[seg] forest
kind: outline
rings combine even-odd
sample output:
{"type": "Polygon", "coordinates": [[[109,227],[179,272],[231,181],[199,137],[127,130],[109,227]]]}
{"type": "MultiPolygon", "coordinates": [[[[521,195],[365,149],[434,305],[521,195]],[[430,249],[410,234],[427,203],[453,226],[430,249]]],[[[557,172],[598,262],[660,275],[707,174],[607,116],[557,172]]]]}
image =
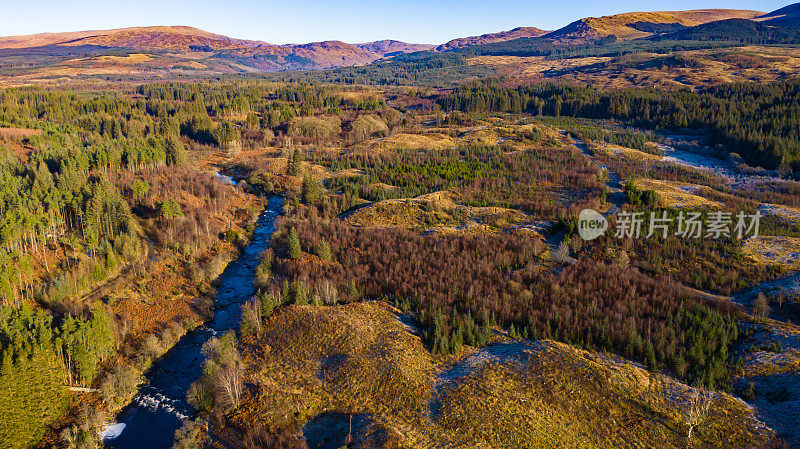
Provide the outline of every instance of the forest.
{"type": "Polygon", "coordinates": [[[770,169],[781,167],[797,170],[800,165],[799,140],[798,129],[792,118],[800,103],[800,82],[792,81],[761,84],[731,84],[708,88],[700,92],[679,91],[667,92],[652,89],[638,88],[604,91],[593,87],[567,83],[548,83],[540,85],[521,86],[515,89],[505,88],[496,81],[490,80],[466,84],[454,90],[452,94],[438,98],[442,109],[484,114],[502,112],[512,113],[529,112],[539,115],[597,118],[614,118],[627,121],[630,125],[650,129],[678,129],[683,128],[706,129],[710,131],[712,144],[724,145],[730,153],[737,153],[749,164],[770,169]]]}
{"type": "Polygon", "coordinates": [[[288,287],[264,293],[271,298],[279,298],[277,303],[298,301],[296,291],[302,291],[302,304],[331,281],[343,301],[386,299],[416,314],[425,329],[424,337],[432,352],[439,353],[457,353],[463,344],[481,346],[488,343],[487,327],[496,325],[509,330],[509,334],[521,338],[550,338],[589,349],[611,351],[644,363],[652,370],[667,369],[682,379],[712,388],[729,388],[727,352],[738,333],[731,310],[698,303],[665,278],[649,279],[634,268],[586,260],[578,265],[568,267],[558,276],[537,270],[535,260],[546,255],[544,247],[518,235],[454,236],[420,235],[412,231],[385,229],[355,229],[326,218],[325,210],[336,210],[336,204],[317,203],[323,209],[314,211],[317,206],[301,207],[282,220],[278,233],[283,251],[290,251],[295,237],[302,250],[311,253],[323,242],[330,247],[332,263],[318,264],[301,263],[295,249],[295,257],[277,259],[271,265],[275,273],[286,278],[288,287]]]}
{"type": "Polygon", "coordinates": [[[800,31],[793,28],[769,25],[745,19],[729,19],[700,25],[653,38],[654,39],[674,39],[700,41],[733,41],[751,44],[766,44],[770,45],[783,44],[800,44],[800,31]]]}
{"type": "MultiPolygon", "coordinates": [[[[35,447],[53,421],[62,420],[75,404],[68,387],[102,387],[108,404],[117,404],[138,382],[135,369],[141,370],[184,330],[172,331],[140,340],[127,313],[119,315],[112,311],[116,293],[99,298],[103,301],[84,301],[87,294],[106,281],[127,272],[145,277],[140,259],[150,238],[160,251],[176,251],[179,257],[196,257],[224,241],[235,241],[239,238],[229,222],[218,221],[231,209],[249,216],[253,211],[237,210],[241,193],[189,165],[189,152],[221,147],[230,142],[241,143],[240,131],[228,123],[214,124],[211,117],[221,117],[233,110],[255,107],[253,98],[260,98],[266,90],[230,89],[172,88],[169,100],[158,98],[158,86],[144,86],[134,100],[114,92],[57,92],[26,88],[0,91],[0,124],[3,128],[0,167],[0,212],[1,265],[0,270],[0,374],[3,391],[0,395],[0,442],[14,442],[15,447],[35,447]],[[133,359],[136,369],[116,357],[120,354],[133,359]],[[192,98],[175,100],[191,92],[192,98]]],[[[96,443],[96,433],[79,420],[76,427],[67,426],[65,437],[80,445],[96,443]]],[[[276,109],[266,100],[265,121],[270,121],[269,111],[292,110],[289,114],[272,113],[276,126],[287,125],[298,112],[276,99],[276,109]]],[[[283,94],[300,96],[309,89],[299,88],[283,94]]],[[[213,259],[203,271],[213,272],[213,259]]],[[[233,215],[237,221],[250,219],[233,215]]]]}
{"type": "Polygon", "coordinates": [[[256,78],[279,82],[300,83],[330,83],[348,85],[376,85],[399,86],[410,85],[440,87],[452,86],[460,83],[465,79],[478,79],[492,76],[494,72],[491,68],[467,64],[465,55],[450,52],[446,53],[417,52],[397,56],[387,61],[377,61],[367,65],[354,67],[346,67],[315,71],[280,72],[272,74],[256,75],[256,78]]]}
{"type": "Polygon", "coordinates": [[[453,189],[459,193],[460,200],[463,204],[476,207],[485,206],[512,207],[553,219],[572,210],[597,202],[602,188],[596,169],[586,166],[580,155],[545,146],[539,151],[515,152],[501,146],[466,146],[451,150],[433,152],[420,150],[409,150],[398,153],[365,157],[355,155],[342,157],[330,161],[311,159],[316,162],[330,164],[336,170],[363,169],[364,174],[357,177],[331,180],[327,187],[353,197],[374,200],[415,196],[442,190],[453,189]],[[568,187],[575,190],[570,197],[572,203],[567,207],[563,202],[553,201],[553,190],[568,187]],[[375,187],[376,183],[398,187],[390,190],[375,187]],[[540,186],[544,182],[555,187],[547,189],[540,186]]]}
{"type": "Polygon", "coordinates": [[[90,386],[99,372],[99,364],[114,354],[114,322],[102,308],[95,308],[88,317],[75,317],[68,315],[58,319],[43,310],[25,305],[19,308],[0,307],[0,347],[2,356],[0,366],[0,412],[4,418],[0,423],[0,441],[13,442],[21,447],[33,446],[43,436],[45,427],[62,414],[70,403],[65,385],[90,386]]]}
{"type": "MultiPolygon", "coordinates": [[[[775,264],[753,265],[739,240],[580,240],[570,226],[581,209],[644,211],[661,205],[656,190],[635,187],[640,178],[693,183],[697,194],[725,204],[725,210],[755,211],[765,201],[797,207],[797,185],[786,179],[761,180],[746,188],[732,187],[718,175],[660,161],[659,128],[708,130],[712,141],[740,154],[747,163],[789,173],[800,168],[797,128],[788,118],[798,107],[800,84],[725,85],[696,92],[647,89],[604,90],[578,84],[542,83],[511,86],[497,78],[467,83],[453,90],[351,87],[303,82],[283,83],[244,77],[233,82],[197,83],[164,82],[141,84],[127,90],[71,91],[18,88],[0,91],[0,125],[5,131],[0,149],[0,297],[0,414],[0,440],[18,440],[18,447],[65,438],[97,441],[90,425],[78,421],[72,388],[97,388],[98,407],[115,411],[133,396],[141,376],[180,336],[213,314],[214,279],[246,243],[263,200],[246,193],[285,195],[284,211],[253,282],[258,294],[243,300],[241,330],[209,343],[204,374],[191,391],[190,402],[211,422],[224,423],[223,415],[240,406],[246,342],[277,309],[299,306],[330,307],[356,302],[389,302],[419,326],[422,352],[439,361],[457,357],[465,346],[481,348],[503,339],[559,341],[580,349],[626,358],[690,384],[734,392],[735,349],[743,339],[742,310],[728,303],[700,299],[690,288],[726,295],[784,274],[775,264]],[[420,213],[419,223],[388,226],[348,220],[362,212],[380,215],[385,205],[420,213]],[[126,287],[89,299],[96,286],[120,277],[126,287]],[[638,160],[600,151],[604,145],[621,146],[645,155],[638,160]],[[609,172],[625,182],[612,205],[609,172]],[[235,178],[237,185],[221,183],[220,171],[235,178]],[[586,143],[585,153],[572,145],[574,136],[586,143]]],[[[389,83],[418,80],[439,69],[481,72],[456,53],[445,56],[413,54],[369,68],[341,69],[336,82],[360,84],[365,69],[389,83]]],[[[250,441],[295,442],[294,431],[257,426],[245,431],[250,441]]],[[[771,217],[762,226],[769,236],[800,237],[800,229],[771,217]]],[[[199,430],[188,426],[179,435],[199,430]]]]}

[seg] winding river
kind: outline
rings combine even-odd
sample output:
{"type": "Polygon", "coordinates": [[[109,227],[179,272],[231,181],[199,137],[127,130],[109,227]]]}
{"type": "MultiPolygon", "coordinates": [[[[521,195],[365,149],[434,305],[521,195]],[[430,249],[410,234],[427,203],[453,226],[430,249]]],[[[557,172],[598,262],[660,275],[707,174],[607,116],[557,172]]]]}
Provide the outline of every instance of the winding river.
{"type": "Polygon", "coordinates": [[[275,220],[282,211],[283,199],[279,197],[270,197],[268,206],[259,218],[250,243],[238,259],[230,264],[220,277],[213,319],[205,325],[188,333],[166,354],[154,364],[147,374],[147,383],[138,393],[132,402],[118,417],[119,423],[111,427],[117,432],[106,432],[105,447],[121,449],[132,448],[146,448],[155,449],[172,447],[175,431],[194,413],[186,398],[188,389],[201,375],[204,358],[201,352],[203,345],[213,336],[238,326],[240,315],[240,305],[254,294],[253,281],[260,253],[269,247],[275,220]]]}

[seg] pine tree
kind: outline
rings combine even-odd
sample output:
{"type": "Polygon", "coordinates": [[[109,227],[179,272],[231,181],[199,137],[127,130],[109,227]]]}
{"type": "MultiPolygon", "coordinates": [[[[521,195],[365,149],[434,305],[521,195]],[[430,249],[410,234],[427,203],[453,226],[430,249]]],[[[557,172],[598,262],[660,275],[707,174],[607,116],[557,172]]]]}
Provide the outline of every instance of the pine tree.
{"type": "Polygon", "coordinates": [[[648,338],[646,346],[646,355],[645,357],[648,370],[652,372],[656,371],[657,365],[655,354],[655,350],[652,341],[648,338]]]}
{"type": "Polygon", "coordinates": [[[298,281],[292,284],[292,297],[294,304],[300,305],[304,305],[308,304],[308,299],[307,290],[304,282],[298,281]]]}
{"type": "Polygon", "coordinates": [[[165,148],[166,162],[171,165],[178,166],[184,165],[189,160],[184,146],[179,137],[175,135],[170,135],[166,140],[165,148]]]}
{"type": "Polygon", "coordinates": [[[324,238],[317,247],[315,252],[318,257],[324,261],[332,261],[332,255],[330,247],[324,238]]]}
{"type": "Polygon", "coordinates": [[[307,204],[312,204],[316,203],[319,199],[320,195],[320,188],[319,184],[315,181],[313,177],[314,176],[307,172],[303,179],[301,190],[301,194],[303,202],[307,204]]]}
{"type": "Polygon", "coordinates": [[[291,176],[298,176],[300,175],[302,159],[303,159],[301,150],[294,150],[288,164],[287,173],[291,176]]]}
{"type": "Polygon", "coordinates": [[[165,218],[171,218],[180,216],[184,216],[180,206],[177,201],[172,198],[160,203],[159,209],[159,213],[160,217],[165,218]]]}
{"type": "Polygon", "coordinates": [[[288,254],[291,259],[299,259],[302,255],[302,250],[298,235],[295,228],[291,228],[288,238],[288,254]]]}

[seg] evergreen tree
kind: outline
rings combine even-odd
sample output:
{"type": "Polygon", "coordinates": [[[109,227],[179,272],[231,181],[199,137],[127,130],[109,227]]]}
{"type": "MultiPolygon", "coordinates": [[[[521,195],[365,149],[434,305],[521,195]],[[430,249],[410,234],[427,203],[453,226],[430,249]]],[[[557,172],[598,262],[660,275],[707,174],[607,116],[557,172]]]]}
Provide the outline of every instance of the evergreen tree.
{"type": "Polygon", "coordinates": [[[294,176],[296,177],[300,175],[301,167],[302,159],[303,161],[302,151],[296,148],[292,153],[292,154],[289,160],[287,168],[287,172],[290,176],[294,176]]]}
{"type": "Polygon", "coordinates": [[[299,259],[302,255],[302,251],[300,241],[295,228],[291,228],[288,237],[288,254],[291,259],[299,259]]]}
{"type": "Polygon", "coordinates": [[[309,204],[315,204],[319,200],[320,194],[320,187],[318,183],[314,180],[313,175],[308,171],[303,178],[303,182],[301,188],[301,195],[304,203],[309,204]]]}
{"type": "Polygon", "coordinates": [[[315,252],[318,257],[324,261],[332,261],[332,255],[330,247],[324,238],[317,247],[315,252]]]}
{"type": "Polygon", "coordinates": [[[171,135],[167,137],[165,146],[166,162],[171,165],[180,166],[186,164],[188,157],[184,146],[179,137],[175,135],[171,135]]]}
{"type": "Polygon", "coordinates": [[[162,202],[159,207],[159,216],[162,218],[172,218],[176,217],[183,216],[183,213],[180,206],[178,202],[172,198],[162,202]]]}

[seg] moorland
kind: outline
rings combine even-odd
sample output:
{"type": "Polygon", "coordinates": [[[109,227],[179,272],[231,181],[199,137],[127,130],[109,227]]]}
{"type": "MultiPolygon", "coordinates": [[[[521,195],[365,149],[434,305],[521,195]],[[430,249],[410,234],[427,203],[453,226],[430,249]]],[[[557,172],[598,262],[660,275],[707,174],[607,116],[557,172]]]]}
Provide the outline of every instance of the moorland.
{"type": "Polygon", "coordinates": [[[189,27],[152,27],[0,37],[0,363],[0,441],[3,447],[134,447],[149,419],[170,419],[151,434],[177,448],[432,447],[797,447],[800,382],[800,82],[800,5],[774,11],[714,10],[632,13],[580,20],[552,32],[528,26],[431,45],[393,41],[276,45],[218,35],[189,27]],[[690,213],[705,230],[724,217],[758,217],[758,227],[689,237],[673,226],[663,235],[616,234],[636,213],[681,223],[690,213]],[[582,239],[580,215],[587,208],[607,220],[609,231],[596,239],[582,239]],[[184,389],[161,388],[184,353],[194,362],[184,389]],[[221,315],[236,324],[222,328],[221,315]]]}

